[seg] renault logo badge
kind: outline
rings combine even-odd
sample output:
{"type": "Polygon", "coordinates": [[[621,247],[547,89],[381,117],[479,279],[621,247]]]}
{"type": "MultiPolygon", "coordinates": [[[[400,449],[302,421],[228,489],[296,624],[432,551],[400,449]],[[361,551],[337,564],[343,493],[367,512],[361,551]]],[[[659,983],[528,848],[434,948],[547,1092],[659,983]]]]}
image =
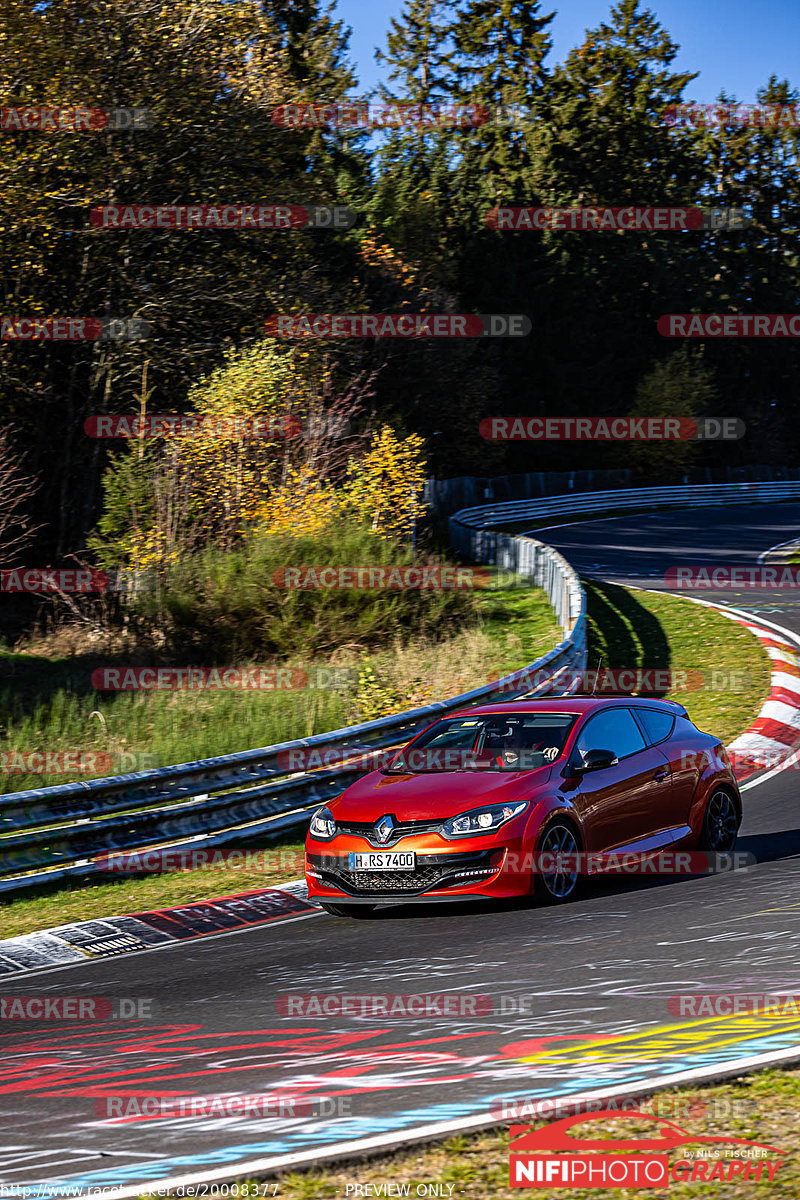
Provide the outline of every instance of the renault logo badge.
{"type": "Polygon", "coordinates": [[[381,843],[385,843],[390,837],[395,827],[395,821],[391,815],[384,815],[374,825],[376,839],[381,843]]]}

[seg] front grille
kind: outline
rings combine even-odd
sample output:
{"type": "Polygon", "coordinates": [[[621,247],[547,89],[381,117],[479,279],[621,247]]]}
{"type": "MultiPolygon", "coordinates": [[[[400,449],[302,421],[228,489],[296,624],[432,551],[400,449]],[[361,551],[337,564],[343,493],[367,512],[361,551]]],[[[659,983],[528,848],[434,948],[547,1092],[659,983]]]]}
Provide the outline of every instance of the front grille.
{"type": "Polygon", "coordinates": [[[411,892],[424,891],[442,878],[443,868],[427,867],[413,872],[383,872],[372,873],[364,871],[353,871],[341,876],[349,888],[361,891],[384,892],[411,892]]]}
{"type": "Polygon", "coordinates": [[[390,848],[406,836],[412,836],[420,834],[440,831],[443,819],[411,821],[396,825],[389,839],[383,843],[376,839],[374,829],[374,822],[337,822],[337,829],[340,833],[363,837],[376,847],[385,848],[390,848]]]}
{"type": "Polygon", "coordinates": [[[412,871],[380,871],[350,870],[346,867],[332,866],[330,856],[309,856],[310,865],[317,871],[321,881],[354,895],[382,894],[387,895],[418,894],[445,887],[472,884],[494,873],[498,868],[503,853],[490,850],[476,854],[472,853],[417,856],[416,870],[412,871]]]}

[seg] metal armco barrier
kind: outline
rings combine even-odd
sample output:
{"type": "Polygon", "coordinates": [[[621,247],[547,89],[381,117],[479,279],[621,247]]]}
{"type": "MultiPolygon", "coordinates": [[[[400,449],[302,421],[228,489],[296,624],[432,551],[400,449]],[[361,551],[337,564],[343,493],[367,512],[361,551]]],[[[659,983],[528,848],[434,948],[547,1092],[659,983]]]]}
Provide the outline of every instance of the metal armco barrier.
{"type": "Polygon", "coordinates": [[[574,675],[586,666],[585,595],[575,572],[556,550],[532,538],[497,532],[497,525],[568,515],[613,513],[673,506],[693,507],[800,499],[800,480],[764,483],[718,484],[579,493],[477,507],[454,513],[449,522],[451,546],[463,555],[523,575],[547,593],[565,637],[559,645],[522,671],[454,698],[386,718],[279,745],[122,776],[14,793],[0,798],[0,892],[18,891],[55,878],[98,873],[94,858],[110,852],[168,845],[177,849],[201,843],[210,846],[303,825],[313,808],[341,793],[354,779],[372,768],[370,753],[402,744],[437,716],[504,696],[562,694],[575,686],[574,675]],[[333,769],[293,773],[287,764],[289,751],[320,751],[346,748],[347,760],[333,769]],[[542,682],[531,693],[526,678],[533,675],[542,682]]]}
{"type": "Polygon", "coordinates": [[[503,535],[493,532],[496,526],[530,520],[534,521],[564,515],[613,513],[665,507],[697,507],[800,499],[800,481],[780,481],[676,486],[576,493],[473,507],[456,513],[449,519],[450,542],[455,549],[482,562],[499,562],[503,535]]]}
{"type": "Polygon", "coordinates": [[[437,716],[493,699],[531,693],[526,678],[533,674],[540,682],[533,694],[541,696],[566,692],[586,663],[585,595],[576,574],[558,552],[533,538],[497,532],[503,524],[574,514],[630,511],[670,506],[694,507],[800,498],[800,482],[782,482],[708,485],[582,493],[482,506],[457,512],[450,520],[450,543],[460,554],[524,576],[546,591],[566,638],[525,670],[455,698],[382,719],[274,746],[129,775],[8,794],[0,800],[0,891],[18,890],[61,876],[97,872],[93,859],[109,852],[165,845],[178,848],[201,842],[208,846],[304,824],[311,809],[335,796],[372,766],[369,753],[402,744],[437,716]],[[345,748],[348,758],[333,769],[301,772],[290,770],[289,751],[320,751],[345,748]]]}
{"type": "Polygon", "coordinates": [[[274,746],[126,775],[13,793],[0,798],[0,892],[17,891],[66,876],[99,874],[100,869],[93,859],[112,853],[167,845],[173,850],[199,844],[210,846],[303,825],[314,808],[342,792],[354,780],[373,768],[370,754],[402,744],[438,716],[501,696],[506,700],[522,694],[547,695],[574,687],[574,675],[586,666],[585,596],[576,573],[556,551],[530,538],[503,537],[502,564],[546,591],[566,638],[559,645],[523,670],[454,698],[381,719],[274,746]],[[341,750],[336,768],[301,772],[292,769],[291,751],[322,751],[341,750]],[[531,694],[530,674],[541,681],[531,694]]]}

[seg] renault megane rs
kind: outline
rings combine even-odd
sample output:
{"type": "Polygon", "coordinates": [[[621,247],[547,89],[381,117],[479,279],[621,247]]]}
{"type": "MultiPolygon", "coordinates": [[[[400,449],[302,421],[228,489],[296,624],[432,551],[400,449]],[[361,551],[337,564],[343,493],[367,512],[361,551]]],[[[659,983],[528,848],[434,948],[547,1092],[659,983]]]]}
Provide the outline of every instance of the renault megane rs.
{"type": "Polygon", "coordinates": [[[433,723],[379,768],[362,777],[313,815],[307,837],[305,863],[309,895],[335,916],[365,916],[379,903],[533,896],[546,903],[566,902],[578,891],[586,861],[603,862],[603,856],[637,856],[634,862],[680,849],[727,853],[733,849],[742,817],[741,796],[726,752],[719,739],[698,730],[678,703],[637,697],[589,698],[502,702],[450,715],[433,723]]]}

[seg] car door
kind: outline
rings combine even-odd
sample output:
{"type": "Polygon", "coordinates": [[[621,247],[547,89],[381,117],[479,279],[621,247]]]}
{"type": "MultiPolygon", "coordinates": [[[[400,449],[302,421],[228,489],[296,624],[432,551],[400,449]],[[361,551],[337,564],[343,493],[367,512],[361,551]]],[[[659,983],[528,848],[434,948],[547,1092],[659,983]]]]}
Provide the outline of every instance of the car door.
{"type": "Polygon", "coordinates": [[[642,732],[628,707],[614,706],[592,716],[578,735],[573,753],[581,756],[590,749],[606,749],[614,752],[618,761],[612,766],[589,772],[582,776],[576,798],[591,851],[607,850],[643,840],[654,833],[653,813],[668,804],[672,785],[666,757],[656,748],[647,746],[642,732]]]}
{"type": "Polygon", "coordinates": [[[633,707],[634,714],[643,732],[648,745],[656,747],[664,757],[670,769],[671,789],[669,795],[659,796],[651,807],[651,815],[654,829],[661,831],[682,829],[688,825],[690,808],[696,784],[696,773],[691,754],[686,756],[684,744],[673,736],[677,716],[667,711],[642,705],[633,707]]]}

